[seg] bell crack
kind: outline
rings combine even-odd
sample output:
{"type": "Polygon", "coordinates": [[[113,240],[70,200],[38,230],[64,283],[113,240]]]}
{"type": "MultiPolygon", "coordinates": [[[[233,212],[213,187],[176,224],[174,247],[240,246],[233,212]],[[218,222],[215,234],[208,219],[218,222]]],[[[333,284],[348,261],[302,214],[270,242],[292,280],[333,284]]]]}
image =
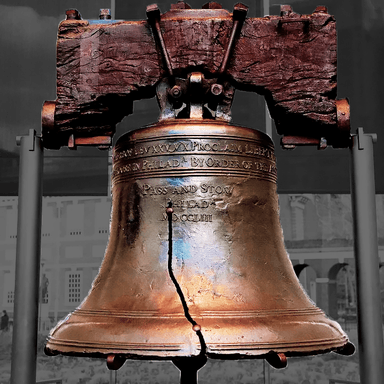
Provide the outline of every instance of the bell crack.
{"type": "MultiPolygon", "coordinates": [[[[201,361],[202,365],[199,369],[204,366],[207,360],[206,353],[206,344],[203,335],[201,331],[201,326],[194,320],[189,312],[189,309],[183,292],[173,272],[172,264],[173,256],[173,240],[172,236],[173,232],[173,224],[172,215],[173,213],[172,202],[169,202],[167,205],[166,211],[168,219],[168,269],[169,275],[175,287],[183,308],[186,319],[192,324],[192,328],[196,333],[199,339],[201,349],[199,355],[195,357],[188,357],[187,360],[194,359],[197,363],[197,359],[204,360],[204,362],[201,361]]],[[[175,365],[179,368],[180,362],[184,358],[177,358],[173,360],[175,365]]]]}

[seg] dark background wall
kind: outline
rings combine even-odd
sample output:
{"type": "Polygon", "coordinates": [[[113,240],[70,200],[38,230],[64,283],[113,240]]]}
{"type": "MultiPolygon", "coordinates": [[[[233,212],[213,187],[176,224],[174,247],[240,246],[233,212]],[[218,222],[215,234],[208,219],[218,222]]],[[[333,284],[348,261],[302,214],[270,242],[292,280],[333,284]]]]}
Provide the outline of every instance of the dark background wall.
{"type": "MultiPolygon", "coordinates": [[[[40,115],[43,101],[55,99],[55,44],[58,24],[64,17],[66,8],[77,8],[85,19],[97,19],[99,8],[110,8],[111,0],[57,0],[1,0],[0,7],[2,17],[0,46],[2,54],[0,58],[1,109],[0,120],[0,195],[17,195],[18,149],[15,143],[16,136],[26,134],[31,127],[40,132],[40,115]]],[[[334,1],[294,0],[289,2],[296,13],[309,14],[321,3],[336,17],[338,29],[338,98],[349,98],[351,104],[352,130],[362,125],[366,132],[377,132],[379,139],[375,147],[375,163],[377,192],[384,193],[383,160],[384,141],[382,135],[381,112],[384,88],[380,70],[383,66],[384,56],[382,36],[384,31],[384,4],[379,0],[342,0],[334,1]]],[[[313,148],[298,148],[293,151],[284,151],[279,146],[279,137],[274,136],[278,161],[279,193],[311,192],[318,193],[349,193],[349,151],[329,149],[320,152],[313,148]]],[[[82,148],[72,152],[65,148],[58,151],[45,151],[44,195],[71,195],[106,194],[108,182],[107,167],[107,153],[91,148],[82,148]]],[[[263,130],[265,117],[264,101],[257,95],[238,92],[235,97],[232,122],[263,130]]],[[[126,118],[119,126],[117,135],[156,120],[158,113],[155,99],[135,103],[134,114],[126,118]]],[[[145,9],[153,0],[139,2],[131,0],[115,0],[116,19],[146,19],[145,9]]],[[[261,1],[248,1],[250,18],[265,14],[279,14],[279,5],[271,4],[269,12],[263,12],[261,1]]],[[[169,10],[171,1],[157,2],[162,12],[169,10]]],[[[206,1],[189,0],[191,7],[200,8],[206,1]]],[[[233,10],[234,1],[220,1],[225,9],[233,10]]]]}

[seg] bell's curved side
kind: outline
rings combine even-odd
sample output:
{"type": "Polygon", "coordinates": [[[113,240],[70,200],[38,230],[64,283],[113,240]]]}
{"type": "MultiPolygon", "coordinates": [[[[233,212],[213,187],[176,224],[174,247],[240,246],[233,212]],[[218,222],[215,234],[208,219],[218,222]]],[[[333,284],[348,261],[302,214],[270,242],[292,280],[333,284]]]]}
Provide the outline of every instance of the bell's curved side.
{"type": "Polygon", "coordinates": [[[112,184],[113,201],[109,242],[101,268],[87,297],[79,307],[51,331],[46,348],[48,353],[98,356],[117,354],[128,358],[161,359],[197,355],[202,351],[212,358],[242,358],[263,357],[272,351],[290,356],[316,354],[333,350],[341,351],[350,345],[347,336],[338,324],[328,318],[308,297],[299,283],[285,249],[279,217],[278,197],[276,191],[277,174],[273,143],[268,136],[258,131],[217,121],[175,119],[146,127],[124,135],[117,142],[114,151],[112,184]],[[200,326],[202,340],[192,328],[191,319],[200,326]],[[171,204],[173,210],[170,227],[166,210],[171,204]],[[171,275],[175,278],[183,296],[177,290],[171,275]]]}

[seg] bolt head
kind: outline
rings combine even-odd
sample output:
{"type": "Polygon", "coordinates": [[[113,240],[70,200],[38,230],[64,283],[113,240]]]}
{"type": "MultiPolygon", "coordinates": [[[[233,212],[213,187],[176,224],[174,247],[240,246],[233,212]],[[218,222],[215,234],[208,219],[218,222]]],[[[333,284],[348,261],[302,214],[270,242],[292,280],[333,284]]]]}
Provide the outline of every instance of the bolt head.
{"type": "Polygon", "coordinates": [[[325,13],[327,14],[328,12],[327,7],[323,6],[317,6],[313,13],[325,13]]]}
{"type": "Polygon", "coordinates": [[[218,96],[222,94],[223,92],[223,86],[220,84],[219,84],[216,83],[211,86],[211,92],[214,96],[218,96]]]}
{"type": "Polygon", "coordinates": [[[160,17],[160,10],[157,4],[150,4],[152,5],[148,5],[146,9],[147,18],[152,20],[159,19],[160,17]]]}
{"type": "Polygon", "coordinates": [[[289,5],[281,5],[280,10],[281,17],[282,16],[286,16],[290,15],[293,11],[292,7],[289,5]]]}
{"type": "Polygon", "coordinates": [[[76,9],[68,9],[66,12],[66,20],[81,20],[81,16],[78,10],[76,9]]]}
{"type": "Polygon", "coordinates": [[[236,20],[240,20],[244,21],[246,17],[248,10],[248,6],[245,5],[241,3],[237,3],[234,7],[233,12],[233,18],[236,20]]]}
{"type": "Polygon", "coordinates": [[[111,9],[100,9],[99,14],[99,19],[104,20],[111,19],[111,9]]]}
{"type": "Polygon", "coordinates": [[[182,90],[180,86],[176,85],[174,86],[173,86],[170,92],[170,93],[173,98],[177,98],[181,97],[182,93],[182,90]]]}

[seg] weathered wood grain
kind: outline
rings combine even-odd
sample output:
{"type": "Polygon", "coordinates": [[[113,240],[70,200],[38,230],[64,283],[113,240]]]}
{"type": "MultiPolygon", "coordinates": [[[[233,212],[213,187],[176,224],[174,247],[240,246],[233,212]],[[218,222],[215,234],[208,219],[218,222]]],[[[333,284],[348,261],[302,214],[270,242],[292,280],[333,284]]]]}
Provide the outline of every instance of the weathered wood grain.
{"type": "MultiPolygon", "coordinates": [[[[45,127],[43,133],[47,147],[58,138],[64,142],[71,133],[81,136],[113,136],[115,126],[123,117],[132,112],[132,100],[153,97],[155,93],[155,85],[166,73],[161,54],[156,46],[152,31],[147,21],[127,21],[110,23],[94,22],[83,20],[65,20],[59,26],[57,46],[57,97],[53,127],[45,127]]],[[[246,19],[229,61],[226,77],[236,88],[256,92],[265,96],[271,113],[280,134],[291,135],[318,136],[336,129],[336,54],[337,50],[336,25],[334,17],[321,11],[308,15],[299,15],[294,13],[284,16],[272,16],[246,19]]],[[[233,21],[230,15],[213,18],[173,17],[171,11],[162,16],[160,24],[175,76],[184,77],[191,71],[202,71],[206,76],[215,76],[220,68],[231,31],[233,21]]]]}

